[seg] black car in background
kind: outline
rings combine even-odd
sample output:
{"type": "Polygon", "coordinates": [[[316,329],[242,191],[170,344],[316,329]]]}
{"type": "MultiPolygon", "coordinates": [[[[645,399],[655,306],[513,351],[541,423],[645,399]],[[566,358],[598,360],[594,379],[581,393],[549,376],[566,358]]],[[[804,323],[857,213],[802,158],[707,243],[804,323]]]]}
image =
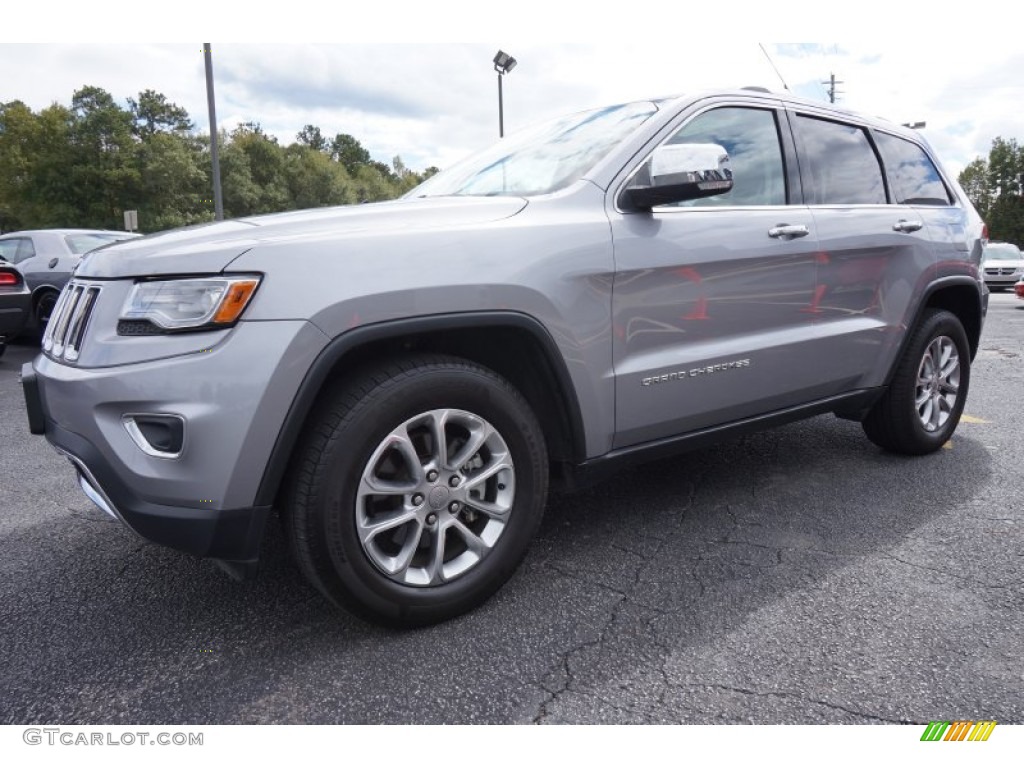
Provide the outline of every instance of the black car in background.
{"type": "Polygon", "coordinates": [[[8,263],[0,262],[0,358],[6,349],[7,340],[16,336],[24,329],[32,310],[32,297],[24,278],[18,268],[8,263]]]}
{"type": "MultiPolygon", "coordinates": [[[[0,266],[16,265],[31,297],[28,316],[24,320],[21,330],[28,331],[45,329],[59,294],[82,254],[117,241],[140,236],[134,233],[105,230],[80,229],[44,229],[19,231],[0,235],[0,266]]],[[[12,338],[17,332],[10,332],[7,338],[12,338]]]]}

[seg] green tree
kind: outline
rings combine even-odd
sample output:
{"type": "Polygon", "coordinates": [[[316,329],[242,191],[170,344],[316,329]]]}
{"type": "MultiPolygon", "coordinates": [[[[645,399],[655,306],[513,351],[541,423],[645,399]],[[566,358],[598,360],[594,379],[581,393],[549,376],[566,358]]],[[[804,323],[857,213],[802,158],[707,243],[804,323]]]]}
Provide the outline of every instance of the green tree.
{"type": "Polygon", "coordinates": [[[144,139],[160,132],[186,134],[192,131],[194,127],[185,109],[167,100],[163,94],[148,89],[140,92],[138,101],[129,97],[128,102],[133,121],[133,129],[136,135],[144,139]]]}
{"type": "Polygon", "coordinates": [[[352,135],[339,133],[330,144],[331,157],[343,165],[350,175],[355,175],[359,168],[370,164],[372,159],[368,151],[352,135]]]}
{"type": "Polygon", "coordinates": [[[137,207],[142,228],[148,231],[157,231],[213,220],[209,172],[200,143],[188,137],[169,133],[155,133],[142,143],[138,152],[138,164],[142,182],[137,207]]]}
{"type": "Polygon", "coordinates": [[[73,185],[73,204],[81,218],[92,226],[123,228],[123,210],[133,207],[138,193],[141,179],[136,161],[137,145],[133,135],[133,121],[131,113],[117,105],[109,93],[100,88],[86,86],[73,94],[71,112],[70,141],[72,148],[72,163],[67,173],[73,185]]]}
{"type": "Polygon", "coordinates": [[[330,152],[330,145],[326,138],[322,135],[320,128],[311,124],[307,124],[297,135],[297,143],[320,152],[330,152]]]}
{"type": "Polygon", "coordinates": [[[992,201],[992,190],[989,182],[988,165],[986,159],[976,158],[964,168],[957,179],[983,219],[987,217],[992,201]]]}
{"type": "Polygon", "coordinates": [[[1006,140],[998,136],[993,142],[987,160],[978,158],[970,163],[958,177],[961,185],[988,225],[989,237],[994,240],[1002,240],[1024,245],[1024,185],[1021,178],[1024,173],[1024,150],[1015,139],[1006,140]]]}
{"type": "Polygon", "coordinates": [[[21,228],[23,221],[31,218],[27,211],[25,198],[32,174],[32,166],[34,158],[34,145],[38,132],[38,119],[21,100],[0,104],[0,232],[21,228]]]}
{"type": "Polygon", "coordinates": [[[294,208],[302,209],[333,205],[342,205],[356,202],[356,191],[351,179],[343,166],[333,161],[324,153],[299,144],[292,144],[286,151],[285,173],[290,197],[294,208]]]}
{"type": "MultiPolygon", "coordinates": [[[[73,93],[70,106],[54,104],[36,113],[19,100],[0,104],[0,230],[40,227],[123,227],[123,210],[139,209],[142,230],[153,231],[210,220],[213,214],[208,136],[196,134],[188,112],[154,90],[143,90],[123,108],[102,87],[86,86],[73,93]]],[[[297,141],[285,149],[256,122],[248,122],[221,136],[221,170],[226,216],[240,216],[284,210],[390,199],[402,194],[438,170],[430,167],[419,175],[395,156],[390,165],[375,160],[355,137],[340,132],[329,142],[317,126],[307,125],[297,134],[297,141]]]]}

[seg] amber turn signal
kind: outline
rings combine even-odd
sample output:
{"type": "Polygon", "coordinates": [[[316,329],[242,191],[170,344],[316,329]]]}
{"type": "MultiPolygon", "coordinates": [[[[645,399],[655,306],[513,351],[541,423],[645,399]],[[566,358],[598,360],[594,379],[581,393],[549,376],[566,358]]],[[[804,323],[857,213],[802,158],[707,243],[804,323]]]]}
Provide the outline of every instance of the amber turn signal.
{"type": "Polygon", "coordinates": [[[229,288],[213,318],[213,322],[219,324],[227,324],[232,323],[241,315],[259,282],[256,278],[233,282],[229,288]]]}

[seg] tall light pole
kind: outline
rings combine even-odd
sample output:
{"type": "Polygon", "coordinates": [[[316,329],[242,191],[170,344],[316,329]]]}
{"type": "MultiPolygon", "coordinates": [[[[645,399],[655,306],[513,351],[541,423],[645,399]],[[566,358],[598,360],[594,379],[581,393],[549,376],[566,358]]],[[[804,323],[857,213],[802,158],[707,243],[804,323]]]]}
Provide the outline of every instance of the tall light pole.
{"type": "Polygon", "coordinates": [[[516,59],[499,49],[493,60],[495,70],[498,74],[498,94],[499,116],[499,137],[503,137],[503,105],[502,82],[503,76],[508,73],[515,67],[517,63],[516,59]]]}
{"type": "Polygon", "coordinates": [[[211,43],[205,43],[203,49],[204,53],[209,119],[210,123],[211,153],[215,211],[215,220],[220,221],[224,219],[218,147],[218,139],[213,80],[211,43]]]}

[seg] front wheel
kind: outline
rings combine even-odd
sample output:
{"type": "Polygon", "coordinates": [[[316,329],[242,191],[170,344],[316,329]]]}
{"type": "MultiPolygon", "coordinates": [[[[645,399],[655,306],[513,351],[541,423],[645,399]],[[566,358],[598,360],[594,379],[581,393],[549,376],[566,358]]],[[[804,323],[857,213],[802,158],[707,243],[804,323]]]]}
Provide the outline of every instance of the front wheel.
{"type": "Polygon", "coordinates": [[[304,574],[332,601],[365,618],[390,625],[413,626],[447,620],[482,603],[512,575],[525,553],[541,519],[547,491],[547,457],[544,437],[533,413],[518,391],[494,372],[462,359],[421,355],[368,369],[322,397],[312,416],[309,429],[290,477],[284,514],[293,552],[304,574]]]}
{"type": "Polygon", "coordinates": [[[899,453],[919,455],[935,451],[948,441],[959,422],[967,395],[970,378],[970,349],[963,326],[956,316],[946,310],[930,309],[923,317],[906,348],[888,390],[863,420],[863,427],[870,440],[881,447],[899,453]]]}
{"type": "Polygon", "coordinates": [[[54,311],[59,296],[58,292],[51,290],[45,290],[36,301],[35,310],[35,317],[36,327],[40,337],[44,334],[54,311]]]}

